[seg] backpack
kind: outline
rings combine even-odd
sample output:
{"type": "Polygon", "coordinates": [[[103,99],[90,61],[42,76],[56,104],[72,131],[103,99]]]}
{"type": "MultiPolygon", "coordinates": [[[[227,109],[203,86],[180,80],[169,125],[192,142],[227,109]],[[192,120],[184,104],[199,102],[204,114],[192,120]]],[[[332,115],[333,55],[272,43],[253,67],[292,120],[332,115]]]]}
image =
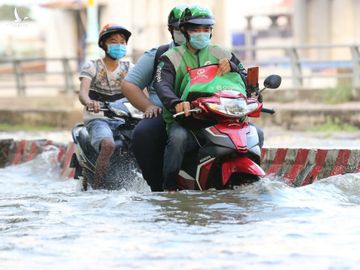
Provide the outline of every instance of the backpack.
{"type": "Polygon", "coordinates": [[[219,65],[213,64],[201,67],[188,70],[183,80],[180,88],[184,90],[181,93],[181,100],[193,100],[195,96],[207,96],[217,92],[225,90],[230,91],[234,91],[239,92],[246,96],[246,87],[242,78],[241,75],[236,72],[227,72],[221,76],[217,76],[218,66],[219,65]]]}
{"type": "Polygon", "coordinates": [[[160,56],[168,50],[169,50],[170,46],[170,44],[166,44],[159,46],[156,52],[154,60],[153,71],[153,78],[154,78],[156,71],[157,65],[159,64],[159,60],[160,56]]]}

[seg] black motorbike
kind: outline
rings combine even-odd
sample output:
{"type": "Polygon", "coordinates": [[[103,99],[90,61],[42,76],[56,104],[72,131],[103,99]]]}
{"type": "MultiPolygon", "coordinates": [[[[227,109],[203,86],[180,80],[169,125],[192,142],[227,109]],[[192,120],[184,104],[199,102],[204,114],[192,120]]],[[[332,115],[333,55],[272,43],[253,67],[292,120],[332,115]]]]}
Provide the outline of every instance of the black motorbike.
{"type": "MultiPolygon", "coordinates": [[[[143,118],[143,114],[131,105],[125,97],[115,102],[104,102],[101,107],[101,111],[104,111],[105,116],[110,118],[119,120],[119,125],[116,133],[114,137],[116,145],[116,149],[110,160],[110,164],[108,172],[102,182],[101,188],[111,190],[115,190],[125,188],[130,185],[132,180],[139,176],[139,170],[131,150],[131,135],[132,131],[138,122],[143,118]]],[[[72,157],[70,167],[75,168],[74,178],[82,180],[82,188],[85,192],[89,186],[93,189],[94,181],[94,177],[95,165],[98,153],[91,145],[89,135],[86,128],[83,123],[77,123],[72,130],[72,136],[75,147],[75,151],[72,157]]]]}

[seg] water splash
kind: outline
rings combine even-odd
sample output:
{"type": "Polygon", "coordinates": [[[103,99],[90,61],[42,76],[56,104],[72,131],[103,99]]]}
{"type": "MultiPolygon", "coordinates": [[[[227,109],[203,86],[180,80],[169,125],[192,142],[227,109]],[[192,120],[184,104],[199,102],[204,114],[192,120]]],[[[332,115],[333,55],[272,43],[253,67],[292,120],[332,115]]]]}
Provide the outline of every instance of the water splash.
{"type": "Polygon", "coordinates": [[[77,187],[77,182],[59,177],[56,149],[50,149],[32,161],[24,164],[0,169],[0,236],[0,253],[1,269],[38,269],[50,264],[55,269],[98,269],[103,268],[120,269],[239,269],[302,269],[306,268],[325,269],[356,269],[360,261],[356,253],[360,242],[360,213],[359,208],[360,174],[353,174],[328,178],[308,186],[294,188],[287,185],[282,179],[267,177],[256,183],[230,191],[185,191],[174,194],[162,193],[151,193],[139,174],[127,189],[113,191],[99,190],[82,192],[77,187]]]}

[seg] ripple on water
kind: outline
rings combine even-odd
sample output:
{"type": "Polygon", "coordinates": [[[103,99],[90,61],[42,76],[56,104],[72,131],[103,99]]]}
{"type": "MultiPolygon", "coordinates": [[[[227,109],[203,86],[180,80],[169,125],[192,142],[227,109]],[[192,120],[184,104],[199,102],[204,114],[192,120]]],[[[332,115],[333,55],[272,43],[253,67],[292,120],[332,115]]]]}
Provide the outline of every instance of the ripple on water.
{"type": "Polygon", "coordinates": [[[0,248],[1,267],[8,269],[38,269],[51,264],[53,269],[162,269],[238,269],[240,264],[243,269],[311,269],[323,269],[340,268],[354,269],[360,262],[356,254],[360,241],[360,213],[359,209],[360,179],[359,174],[332,177],[305,187],[293,188],[276,178],[266,178],[258,182],[234,191],[185,191],[174,194],[160,193],[150,193],[143,181],[136,179],[133,186],[126,190],[81,192],[76,182],[58,177],[58,165],[48,162],[57,153],[49,151],[48,155],[22,165],[0,169],[0,233],[1,237],[0,248]]]}

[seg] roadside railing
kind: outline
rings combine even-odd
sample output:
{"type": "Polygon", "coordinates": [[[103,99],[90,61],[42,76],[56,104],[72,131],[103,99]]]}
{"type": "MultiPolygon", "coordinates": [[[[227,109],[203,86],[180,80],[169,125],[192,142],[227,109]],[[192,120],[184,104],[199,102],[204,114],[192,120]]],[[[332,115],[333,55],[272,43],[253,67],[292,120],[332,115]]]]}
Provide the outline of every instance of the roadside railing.
{"type": "MultiPolygon", "coordinates": [[[[359,95],[360,85],[360,54],[359,50],[360,44],[347,44],[343,45],[339,44],[336,45],[313,45],[293,46],[239,47],[234,47],[233,50],[238,57],[242,60],[245,67],[256,66],[260,66],[262,70],[269,72],[269,70],[277,72],[282,76],[284,82],[281,87],[284,89],[322,89],[333,88],[342,85],[350,85],[353,99],[359,95]]],[[[264,77],[269,74],[265,74],[261,77],[264,77]]]]}
{"type": "Polygon", "coordinates": [[[76,81],[78,73],[79,59],[75,58],[25,58],[21,59],[0,59],[0,94],[5,92],[9,95],[13,95],[14,89],[17,96],[24,96],[34,91],[46,93],[55,92],[53,93],[61,92],[69,94],[73,94],[77,90],[76,81]]]}
{"type": "MultiPolygon", "coordinates": [[[[359,50],[360,44],[345,45],[315,45],[293,46],[275,46],[237,47],[231,48],[242,61],[245,67],[260,66],[260,77],[263,78],[272,73],[277,73],[283,77],[282,89],[323,89],[334,88],[342,84],[351,87],[353,98],[358,97],[360,86],[360,54],[359,50]]],[[[0,97],[6,93],[11,93],[20,96],[29,95],[37,91],[44,94],[49,92],[56,93],[60,92],[68,94],[73,94],[79,89],[78,71],[79,73],[80,60],[76,58],[28,58],[24,59],[0,59],[0,97]]]]}

